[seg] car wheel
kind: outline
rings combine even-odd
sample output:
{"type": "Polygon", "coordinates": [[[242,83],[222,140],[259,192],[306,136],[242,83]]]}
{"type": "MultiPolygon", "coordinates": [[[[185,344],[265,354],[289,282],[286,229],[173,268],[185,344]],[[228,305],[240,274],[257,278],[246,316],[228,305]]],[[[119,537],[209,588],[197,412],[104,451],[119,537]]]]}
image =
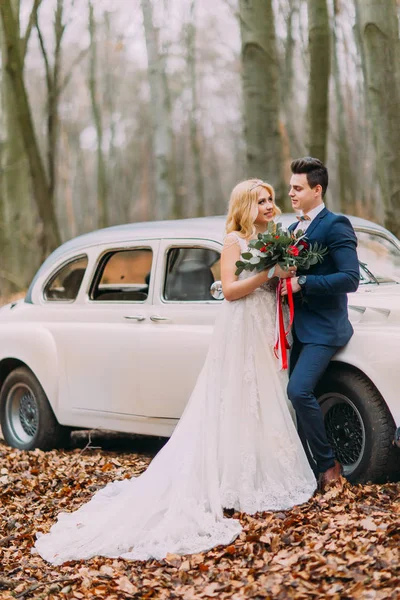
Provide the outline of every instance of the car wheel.
{"type": "Polygon", "coordinates": [[[332,363],[317,387],[317,398],[322,410],[327,434],[337,459],[343,466],[345,476],[352,482],[362,483],[367,481],[380,482],[386,481],[391,474],[398,455],[393,445],[395,426],[393,419],[382,397],[371,381],[358,371],[332,363]]]}
{"type": "Polygon", "coordinates": [[[65,447],[68,443],[70,435],[70,429],[62,426],[58,423],[44,391],[34,374],[27,367],[20,367],[11,372],[5,380],[0,393],[0,421],[3,435],[6,441],[10,446],[24,450],[30,450],[36,448],[46,450],[57,447],[65,447]]]}

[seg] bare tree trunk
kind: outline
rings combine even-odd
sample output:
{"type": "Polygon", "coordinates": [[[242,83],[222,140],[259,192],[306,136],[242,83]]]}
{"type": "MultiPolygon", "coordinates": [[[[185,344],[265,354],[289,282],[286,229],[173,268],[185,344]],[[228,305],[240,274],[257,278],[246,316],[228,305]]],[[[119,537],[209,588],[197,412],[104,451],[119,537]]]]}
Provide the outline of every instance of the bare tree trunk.
{"type": "Polygon", "coordinates": [[[36,27],[45,66],[47,91],[47,163],[50,195],[54,203],[57,178],[57,162],[58,148],[59,126],[59,101],[61,89],[60,84],[61,60],[61,46],[62,40],[65,30],[65,25],[63,22],[63,0],[57,0],[54,22],[54,29],[55,47],[54,52],[53,67],[51,66],[38,20],[36,17],[36,27]]]}
{"type": "MultiPolygon", "coordinates": [[[[35,217],[32,213],[28,163],[23,141],[19,128],[11,79],[4,68],[2,75],[2,116],[4,131],[4,141],[1,164],[2,175],[0,184],[3,201],[2,205],[1,236],[3,263],[11,273],[18,273],[19,278],[26,283],[31,275],[29,261],[26,261],[26,248],[23,243],[35,217]],[[15,235],[16,231],[20,231],[20,235],[15,235]]],[[[16,23],[18,33],[20,37],[19,22],[19,0],[12,0],[12,8],[16,23]]],[[[1,52],[3,66],[7,61],[7,50],[3,33],[2,35],[1,52]]]]}
{"type": "Polygon", "coordinates": [[[165,62],[164,57],[159,49],[158,40],[158,33],[153,21],[152,0],[143,0],[141,1],[146,42],[152,111],[153,131],[153,138],[152,143],[155,160],[155,181],[157,205],[156,212],[158,218],[164,219],[174,215],[178,206],[175,186],[174,145],[171,123],[171,116],[169,96],[167,85],[165,62]]]}
{"type": "Polygon", "coordinates": [[[308,96],[308,118],[309,154],[325,162],[327,157],[328,121],[329,103],[330,52],[330,31],[328,10],[326,0],[307,0],[308,10],[309,42],[310,66],[310,72],[308,96]]]}
{"type": "MultiPolygon", "coordinates": [[[[109,139],[108,148],[103,150],[103,155],[105,164],[107,199],[108,203],[108,190],[113,189],[113,200],[108,206],[108,225],[118,222],[118,181],[114,180],[119,177],[119,170],[117,165],[116,138],[116,121],[114,117],[115,108],[119,94],[119,86],[120,82],[115,75],[112,62],[113,56],[111,52],[106,52],[106,56],[102,58],[102,79],[104,82],[104,102],[103,115],[105,114],[109,130],[109,139]]],[[[105,10],[104,15],[105,43],[106,47],[112,47],[113,42],[111,29],[112,25],[112,13],[105,10]]]]}
{"type": "Polygon", "coordinates": [[[295,68],[294,64],[295,52],[295,40],[293,37],[293,20],[295,16],[299,14],[299,0],[288,0],[288,11],[286,21],[286,37],[284,63],[284,72],[282,90],[282,101],[285,113],[287,131],[290,147],[292,157],[297,157],[304,154],[304,145],[299,138],[299,133],[296,127],[297,115],[293,108],[293,99],[295,96],[294,86],[295,76],[295,68]]]}
{"type": "Polygon", "coordinates": [[[187,26],[187,60],[189,75],[189,84],[191,95],[191,101],[189,114],[190,128],[190,138],[193,162],[196,198],[197,204],[195,212],[196,216],[204,216],[205,212],[205,204],[203,175],[201,150],[198,127],[199,117],[199,111],[197,93],[197,77],[196,54],[196,0],[192,0],[190,6],[190,20],[187,26]]]}
{"type": "Polygon", "coordinates": [[[385,225],[393,231],[396,235],[400,236],[400,171],[399,167],[400,145],[400,51],[398,14],[395,0],[386,0],[382,4],[369,0],[356,0],[357,18],[364,55],[363,66],[367,92],[368,113],[372,129],[376,156],[378,177],[385,208],[385,225]]]}
{"type": "Polygon", "coordinates": [[[33,192],[43,227],[41,239],[41,248],[43,257],[60,244],[60,237],[50,190],[36,136],[28,97],[23,76],[23,62],[21,54],[21,45],[19,37],[17,23],[12,8],[10,0],[3,0],[0,4],[0,11],[7,50],[6,63],[6,68],[9,75],[14,95],[16,114],[24,143],[33,185],[33,192]]]}
{"type": "Polygon", "coordinates": [[[109,223],[107,200],[107,177],[103,146],[103,123],[101,109],[99,105],[99,95],[97,85],[97,53],[96,24],[92,2],[89,2],[89,22],[90,44],[90,61],[89,86],[93,118],[95,126],[97,138],[97,195],[98,217],[98,227],[106,227],[109,223]]]}
{"type": "MultiPolygon", "coordinates": [[[[59,107],[61,95],[72,75],[73,69],[87,53],[87,49],[82,50],[75,58],[68,73],[61,79],[62,67],[62,42],[66,28],[64,20],[64,0],[56,0],[56,5],[54,13],[53,31],[54,35],[54,51],[50,59],[39,22],[38,11],[35,6],[38,8],[42,0],[34,0],[34,8],[32,10],[30,22],[35,24],[45,68],[47,93],[46,104],[46,124],[47,128],[46,153],[49,191],[53,205],[57,208],[58,174],[59,168],[58,164],[60,129],[59,107]]],[[[68,227],[63,227],[64,220],[58,214],[60,230],[65,234],[68,227]]]]}
{"type": "MultiPolygon", "coordinates": [[[[8,240],[6,234],[5,222],[4,199],[3,186],[0,185],[0,246],[1,250],[4,255],[4,259],[3,263],[7,265],[8,251],[8,240]]],[[[0,273],[0,296],[6,296],[10,291],[10,287],[6,278],[0,273]]],[[[1,143],[0,146],[0,165],[3,165],[3,148],[1,143]]],[[[0,76],[4,77],[4,72],[2,71],[0,76]]],[[[1,169],[2,174],[4,175],[3,169],[1,169]]]]}
{"type": "Polygon", "coordinates": [[[345,116],[345,110],[342,93],[342,87],[340,77],[340,70],[338,57],[337,18],[339,11],[338,0],[334,0],[334,25],[332,30],[333,38],[333,51],[332,55],[333,61],[333,70],[337,120],[337,143],[338,165],[340,204],[341,212],[354,214],[355,210],[356,191],[355,180],[352,174],[352,170],[345,116]]]}
{"type": "Polygon", "coordinates": [[[244,107],[245,136],[247,149],[247,168],[249,177],[260,177],[270,182],[275,188],[278,202],[282,202],[287,197],[283,175],[283,163],[282,144],[279,125],[280,102],[279,89],[279,71],[272,0],[239,0],[240,22],[242,45],[242,72],[244,107]]]}
{"type": "Polygon", "coordinates": [[[209,157],[209,177],[208,181],[213,182],[208,196],[210,200],[209,210],[208,214],[215,215],[225,214],[227,206],[226,194],[224,194],[221,178],[221,169],[219,164],[218,155],[213,144],[212,144],[208,150],[207,154],[209,157]]]}

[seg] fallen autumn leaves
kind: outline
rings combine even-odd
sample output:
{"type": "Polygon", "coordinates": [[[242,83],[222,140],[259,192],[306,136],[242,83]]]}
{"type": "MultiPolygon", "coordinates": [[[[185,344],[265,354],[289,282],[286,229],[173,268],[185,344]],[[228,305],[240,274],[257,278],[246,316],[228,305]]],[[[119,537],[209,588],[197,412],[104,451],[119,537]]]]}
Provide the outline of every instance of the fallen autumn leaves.
{"type": "Polygon", "coordinates": [[[52,567],[30,552],[36,531],[47,531],[60,510],[71,510],[80,506],[100,487],[112,480],[140,474],[151,460],[150,454],[120,453],[89,448],[83,450],[43,452],[39,451],[23,452],[11,449],[0,441],[0,599],[73,599],[105,598],[112,600],[127,598],[143,599],[196,598],[240,599],[244,598],[269,599],[303,598],[362,599],[400,598],[400,505],[399,500],[400,484],[353,486],[346,484],[342,491],[332,490],[324,495],[316,495],[308,504],[280,513],[263,513],[252,517],[244,514],[235,514],[233,518],[240,518],[244,531],[232,546],[217,548],[207,553],[183,557],[169,555],[165,561],[132,562],[102,558],[68,563],[60,567],[52,567]]]}

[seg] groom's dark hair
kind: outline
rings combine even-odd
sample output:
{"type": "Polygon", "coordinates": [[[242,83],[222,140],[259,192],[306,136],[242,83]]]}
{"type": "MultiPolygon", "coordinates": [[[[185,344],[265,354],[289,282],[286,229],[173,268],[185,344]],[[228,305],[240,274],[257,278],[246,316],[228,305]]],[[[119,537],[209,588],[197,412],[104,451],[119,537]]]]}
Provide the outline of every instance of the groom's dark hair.
{"type": "Polygon", "coordinates": [[[294,160],[291,164],[291,170],[293,174],[299,174],[306,173],[308,183],[311,189],[312,188],[319,184],[322,188],[322,197],[324,197],[328,186],[328,171],[324,164],[317,158],[307,156],[305,157],[294,160]]]}

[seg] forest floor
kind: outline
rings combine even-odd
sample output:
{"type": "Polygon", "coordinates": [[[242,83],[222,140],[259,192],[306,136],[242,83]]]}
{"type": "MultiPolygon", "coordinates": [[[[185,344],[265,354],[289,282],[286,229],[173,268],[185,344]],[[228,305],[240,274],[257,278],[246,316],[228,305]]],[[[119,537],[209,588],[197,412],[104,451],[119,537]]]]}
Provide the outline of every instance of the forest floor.
{"type": "Polygon", "coordinates": [[[305,505],[277,513],[267,512],[252,516],[236,513],[230,516],[240,520],[244,531],[233,544],[227,547],[218,547],[208,552],[184,557],[169,555],[162,561],[135,562],[97,557],[87,561],[76,561],[53,567],[31,553],[36,531],[47,532],[60,510],[72,511],[89,499],[95,491],[110,481],[140,475],[163,443],[160,439],[98,435],[74,434],[73,450],[44,452],[38,450],[27,452],[11,449],[0,441],[0,599],[9,599],[134,599],[252,599],[396,599],[400,598],[400,483],[352,486],[348,482],[323,494],[317,494],[305,505]]]}

